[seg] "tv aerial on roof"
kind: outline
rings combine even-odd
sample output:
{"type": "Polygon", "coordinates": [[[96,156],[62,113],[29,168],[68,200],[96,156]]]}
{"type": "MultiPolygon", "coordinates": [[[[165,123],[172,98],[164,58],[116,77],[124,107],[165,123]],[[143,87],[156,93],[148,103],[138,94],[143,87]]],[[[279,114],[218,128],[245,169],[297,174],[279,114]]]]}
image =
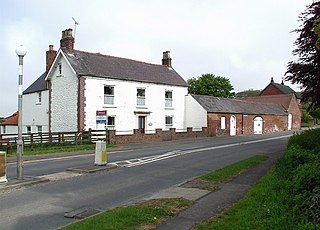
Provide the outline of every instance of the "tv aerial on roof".
{"type": "Polygon", "coordinates": [[[74,39],[76,36],[76,26],[79,25],[80,25],[75,19],[73,16],[72,19],[74,22],[75,23],[74,28],[74,39]]]}

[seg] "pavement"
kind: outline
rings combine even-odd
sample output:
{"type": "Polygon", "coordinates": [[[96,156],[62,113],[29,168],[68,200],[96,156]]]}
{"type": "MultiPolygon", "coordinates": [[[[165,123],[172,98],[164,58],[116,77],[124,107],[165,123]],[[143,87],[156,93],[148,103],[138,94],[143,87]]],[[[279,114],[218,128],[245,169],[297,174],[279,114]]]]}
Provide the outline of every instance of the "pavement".
{"type": "MultiPolygon", "coordinates": [[[[162,223],[156,228],[161,230],[168,229],[172,230],[179,229],[179,230],[190,229],[194,226],[208,219],[213,216],[219,215],[222,211],[228,208],[245,196],[245,195],[255,183],[269,171],[276,160],[282,153],[274,153],[269,155],[268,160],[238,176],[230,181],[216,185],[220,188],[214,191],[192,188],[189,182],[164,190],[158,192],[150,197],[146,198],[146,200],[150,199],[171,198],[183,198],[194,201],[193,205],[187,209],[181,212],[176,216],[169,219],[162,223]]],[[[107,164],[104,166],[91,166],[79,168],[71,168],[64,172],[58,173],[55,175],[50,175],[39,177],[25,177],[23,180],[11,179],[6,183],[0,183],[0,192],[12,190],[47,182],[70,177],[87,173],[94,173],[103,170],[111,170],[117,166],[107,164]]],[[[89,151],[82,151],[75,153],[62,153],[37,156],[24,157],[25,160],[31,160],[49,158],[63,157],[82,154],[94,154],[93,150],[89,151]]],[[[6,162],[12,162],[16,161],[15,157],[8,157],[6,162]]],[[[127,147],[120,147],[112,151],[124,150],[127,147]]]]}

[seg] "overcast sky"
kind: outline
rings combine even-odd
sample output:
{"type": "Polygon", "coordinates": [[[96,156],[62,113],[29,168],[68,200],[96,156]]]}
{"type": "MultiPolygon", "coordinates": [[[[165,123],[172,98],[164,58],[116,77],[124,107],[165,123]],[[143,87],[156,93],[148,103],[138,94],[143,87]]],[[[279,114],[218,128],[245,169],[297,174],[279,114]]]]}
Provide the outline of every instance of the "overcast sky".
{"type": "MultiPolygon", "coordinates": [[[[308,0],[176,0],[119,0],[115,1],[103,0],[99,1],[95,0],[86,1],[76,0],[0,0],[0,117],[10,115],[17,110],[18,76],[18,58],[14,51],[18,44],[22,44],[27,47],[28,52],[24,59],[24,90],[45,71],[45,53],[48,49],[48,44],[53,44],[55,49],[59,48],[62,30],[69,28],[74,29],[73,16],[79,23],[76,29],[75,48],[79,50],[94,52],[137,60],[161,65],[162,51],[171,51],[172,63],[173,67],[185,80],[206,73],[212,73],[229,79],[236,92],[251,89],[262,89],[269,83],[272,76],[279,84],[286,70],[287,63],[295,58],[291,54],[298,34],[290,32],[299,27],[298,17],[312,1],[308,0]]],[[[299,90],[296,85],[291,87],[295,90],[299,90]]]]}

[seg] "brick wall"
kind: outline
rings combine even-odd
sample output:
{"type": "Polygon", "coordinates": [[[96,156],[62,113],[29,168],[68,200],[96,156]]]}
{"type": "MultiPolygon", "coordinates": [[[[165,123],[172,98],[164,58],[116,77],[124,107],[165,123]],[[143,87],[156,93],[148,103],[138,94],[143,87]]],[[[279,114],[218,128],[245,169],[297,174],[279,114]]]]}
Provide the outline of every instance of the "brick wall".
{"type": "Polygon", "coordinates": [[[270,84],[261,92],[260,96],[271,95],[283,94],[283,92],[281,92],[278,88],[277,89],[274,85],[270,84]]]}
{"type": "Polygon", "coordinates": [[[208,113],[208,134],[214,134],[217,136],[230,135],[230,119],[233,114],[236,118],[236,135],[243,135],[241,134],[247,135],[254,134],[254,119],[257,117],[261,117],[263,120],[263,127],[262,132],[267,133],[287,130],[287,116],[267,115],[248,115],[238,114],[208,113]],[[221,117],[225,117],[225,129],[221,129],[221,117]]]}
{"type": "Polygon", "coordinates": [[[298,102],[295,97],[292,97],[288,110],[288,111],[292,116],[292,130],[299,130],[301,127],[301,112],[300,107],[301,107],[298,103],[298,102]]]}
{"type": "Polygon", "coordinates": [[[85,90],[85,77],[81,76],[79,79],[78,101],[78,131],[86,130],[85,129],[85,120],[86,116],[85,109],[86,105],[85,90]]]}
{"type": "Polygon", "coordinates": [[[207,128],[203,127],[201,131],[193,131],[192,128],[187,128],[187,132],[176,132],[176,128],[172,128],[168,131],[164,131],[161,129],[156,129],[156,130],[155,134],[145,134],[142,130],[138,129],[135,129],[133,134],[129,135],[116,135],[116,130],[109,130],[109,138],[108,142],[111,144],[116,144],[137,143],[157,142],[164,141],[168,141],[187,138],[191,138],[204,137],[208,136],[208,132],[207,128]]]}

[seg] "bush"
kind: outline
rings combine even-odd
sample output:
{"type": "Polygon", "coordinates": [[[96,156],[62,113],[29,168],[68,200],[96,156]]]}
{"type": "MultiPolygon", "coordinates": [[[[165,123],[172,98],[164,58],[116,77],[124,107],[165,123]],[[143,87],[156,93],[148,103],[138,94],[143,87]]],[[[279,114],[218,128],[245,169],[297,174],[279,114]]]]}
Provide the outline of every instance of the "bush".
{"type": "Polygon", "coordinates": [[[304,149],[309,150],[311,150],[320,147],[320,143],[319,139],[320,135],[320,129],[315,129],[311,130],[308,130],[298,134],[299,133],[295,133],[294,136],[291,137],[288,142],[288,147],[290,147],[293,145],[297,145],[304,149]]]}
{"type": "Polygon", "coordinates": [[[295,208],[294,206],[295,211],[298,215],[302,215],[311,222],[316,224],[320,224],[320,164],[303,164],[298,167],[294,172],[294,176],[292,182],[293,186],[294,202],[295,208]]]}
{"type": "Polygon", "coordinates": [[[288,204],[293,210],[293,214],[298,222],[299,229],[315,229],[320,223],[320,143],[319,139],[320,135],[320,129],[306,131],[300,134],[296,134],[289,139],[287,151],[278,161],[276,165],[275,170],[278,179],[286,181],[282,184],[287,189],[288,197],[292,198],[288,204]]]}

